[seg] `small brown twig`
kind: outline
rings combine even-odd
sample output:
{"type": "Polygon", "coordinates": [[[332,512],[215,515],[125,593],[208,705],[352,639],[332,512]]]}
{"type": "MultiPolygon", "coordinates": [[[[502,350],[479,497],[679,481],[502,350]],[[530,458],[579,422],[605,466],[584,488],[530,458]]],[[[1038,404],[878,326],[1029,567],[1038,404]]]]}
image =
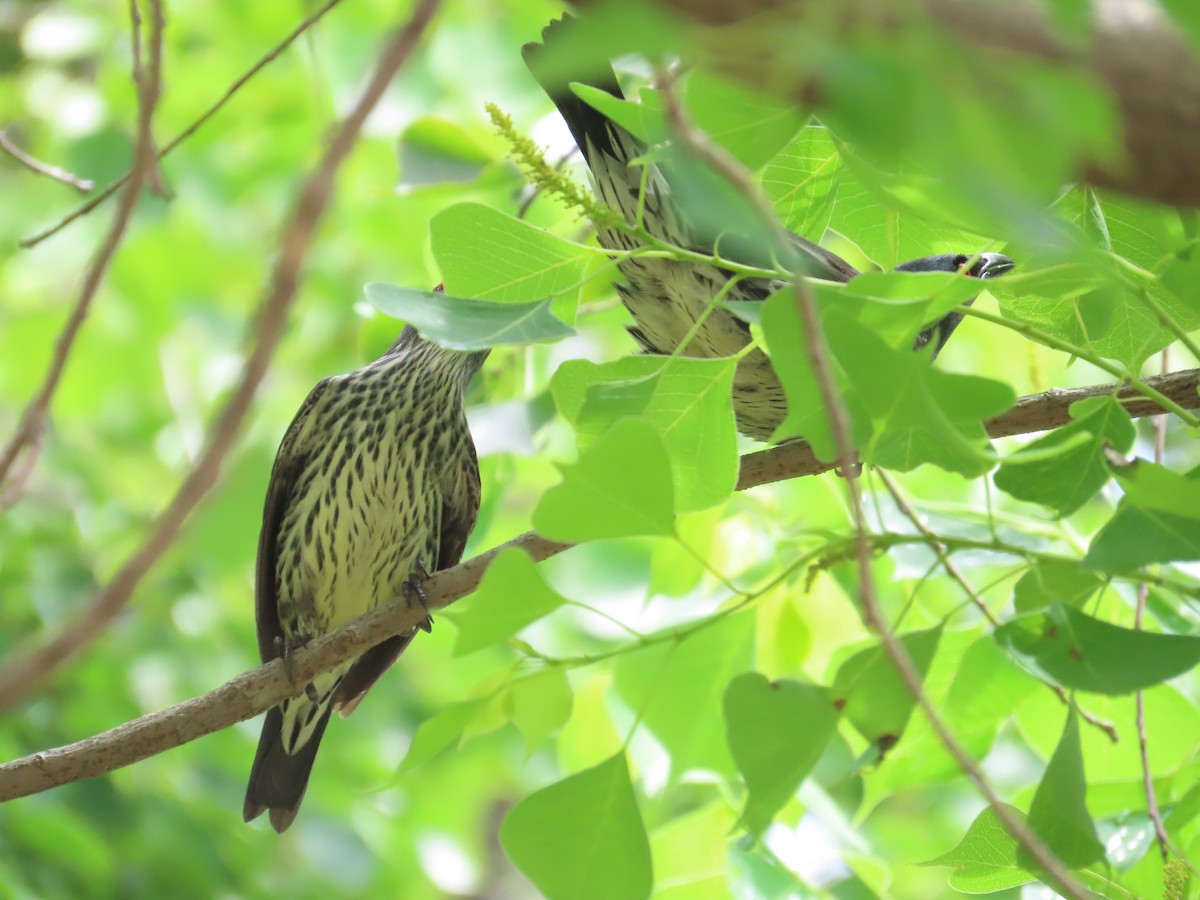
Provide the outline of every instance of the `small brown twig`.
{"type": "MultiPolygon", "coordinates": [[[[134,159],[127,185],[105,239],[87,272],[78,299],[56,342],[51,360],[41,386],[22,413],[15,433],[0,453],[0,488],[4,485],[17,458],[24,451],[30,451],[43,427],[53,395],[60,382],[77,335],[88,314],[92,302],[130,222],[142,185],[153,162],[152,122],[161,87],[161,58],[164,23],[160,0],[153,0],[154,19],[151,27],[149,71],[136,84],[138,99],[138,120],[134,151],[134,159]]],[[[10,489],[6,494],[6,502],[13,502],[17,496],[10,489]]],[[[135,29],[135,43],[140,37],[135,29]]]]}
{"type": "Polygon", "coordinates": [[[322,216],[330,200],[335,175],[355,143],[365,120],[405,61],[409,58],[438,6],[440,0],[420,0],[409,21],[387,45],[357,103],[335,134],[321,159],[301,189],[280,240],[280,250],[263,299],[256,314],[257,327],[254,346],[235,389],[211,429],[203,451],[164,512],[155,521],[146,540],[90,602],[87,607],[56,634],[26,654],[7,661],[0,671],[0,710],[10,708],[48,676],[92,642],[124,606],[142,577],[174,542],[191,512],[218,481],[223,460],[232,446],[283,333],[285,321],[299,287],[302,267],[322,216]]]}
{"type": "MultiPolygon", "coordinates": [[[[160,161],[189,138],[227,104],[240,89],[326,14],[343,0],[328,0],[325,4],[298,24],[296,28],[231,84],[218,100],[173,139],[159,150],[157,157],[160,161]]],[[[98,194],[69,213],[53,225],[36,234],[21,240],[18,245],[25,249],[30,249],[60,231],[74,221],[88,214],[119,190],[132,177],[132,170],[107,186],[98,194]]]]}
{"type": "Polygon", "coordinates": [[[93,189],[94,183],[90,180],[81,178],[61,168],[41,162],[28,154],[15,144],[4,130],[0,130],[0,148],[19,163],[35,173],[67,185],[82,193],[86,193],[93,189]]]}
{"type": "MultiPolygon", "coordinates": [[[[913,525],[937,555],[938,562],[950,577],[961,587],[973,604],[995,629],[1001,624],[966,577],[949,556],[948,550],[907,501],[894,479],[885,470],[876,470],[877,475],[888,491],[897,507],[913,525]]],[[[1085,709],[1077,706],[1078,715],[1086,722],[1102,731],[1112,743],[1119,743],[1119,733],[1113,723],[1101,719],[1085,709]]],[[[1064,705],[1071,706],[1071,699],[1062,685],[1041,682],[1054,693],[1064,705]]]]}
{"type": "MultiPolygon", "coordinates": [[[[1157,800],[1150,764],[1145,714],[1144,691],[1138,690],[1135,695],[1135,718],[1143,780],[1143,785],[1147,803],[1147,814],[1153,824],[1158,845],[1164,863],[1168,861],[1170,841],[1157,800]]],[[[1154,458],[1156,463],[1161,464],[1165,454],[1166,416],[1158,416],[1154,422],[1155,435],[1154,458]]],[[[1149,584],[1143,581],[1138,585],[1135,612],[1135,629],[1141,630],[1149,592],[1149,584]]],[[[1169,351],[1165,349],[1161,353],[1162,370],[1165,374],[1169,366],[1169,351]]]]}

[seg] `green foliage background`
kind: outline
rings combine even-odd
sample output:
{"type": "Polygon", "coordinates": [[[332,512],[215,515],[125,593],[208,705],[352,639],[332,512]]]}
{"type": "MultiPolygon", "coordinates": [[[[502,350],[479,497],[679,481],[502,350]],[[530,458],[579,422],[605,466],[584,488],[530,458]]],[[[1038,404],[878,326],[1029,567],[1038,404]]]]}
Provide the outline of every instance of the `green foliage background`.
{"type": "MultiPolygon", "coordinates": [[[[259,722],[245,723],[101,778],[10,803],[0,810],[0,896],[516,896],[617,897],[941,896],[955,889],[1018,893],[1030,867],[954,765],[859,621],[843,483],[829,475],[731,495],[736,453],[756,446],[733,435],[726,362],[657,364],[633,355],[605,264],[577,213],[544,196],[513,221],[527,188],[483,109],[494,101],[544,143],[550,106],[520,62],[519,47],[560,11],[550,2],[458,0],[445,8],[343,169],[282,346],[220,487],[96,645],[0,726],[3,759],[77,740],[205,691],[256,664],[251,576],[263,496],[278,438],[313,383],[379,355],[400,326],[368,305],[362,285],[381,281],[490,301],[544,301],[579,333],[568,341],[499,347],[469,397],[484,476],[484,504],[468,557],[530,528],[585,544],[537,568],[519,553],[500,557],[475,597],[447,612],[350,719],[329,729],[300,818],[283,839],[238,815],[259,722]]],[[[990,65],[919,26],[893,45],[823,49],[832,105],[810,126],[701,72],[686,84],[694,118],[754,170],[786,226],[882,268],[923,253],[1004,249],[1022,265],[959,330],[932,372],[900,348],[907,333],[958,302],[949,283],[880,276],[817,293],[865,458],[901,470],[901,485],[1004,625],[988,627],[869,470],[864,479],[883,608],[925,676],[925,692],[1001,793],[1090,887],[1110,897],[1162,896],[1165,875],[1148,826],[1131,691],[1144,688],[1151,771],[1175,846],[1189,857],[1197,843],[1197,570],[1200,536],[1195,430],[1171,420],[1164,468],[1108,469],[1102,447],[1152,459],[1150,427],[1098,399],[1019,459],[1020,440],[995,441],[999,470],[976,425],[1021,394],[1157,371],[1156,353],[1170,343],[1173,369],[1200,363],[1181,343],[1200,323],[1187,214],[1061,185],[1075,147],[1111,153],[1115,135],[1104,95],[1060,72],[990,65]],[[1078,708],[1118,729],[1116,745],[1037,681],[1077,690],[1078,708]],[[1153,575],[1144,635],[1132,632],[1137,574],[1153,575]],[[998,84],[1008,92],[996,108],[979,99],[998,84]]],[[[7,654],[66,621],[122,563],[181,481],[238,369],[287,206],[388,28],[406,11],[379,0],[346,0],[164,163],[173,201],[145,196],[73,354],[27,494],[0,519],[0,648],[7,654]]],[[[136,109],[124,5],[16,2],[0,18],[0,122],[30,153],[105,184],[126,170],[136,109]]],[[[0,432],[7,435],[38,383],[109,212],[102,209],[29,252],[15,246],[76,202],[69,190],[5,161],[0,166],[0,432]]],[[[313,8],[308,3],[169,4],[160,142],[185,126],[313,8]]],[[[802,419],[789,424],[828,447],[788,297],[763,308],[761,328],[802,419]]],[[[627,11],[607,24],[612,35],[643,34],[646,23],[627,11]]]]}

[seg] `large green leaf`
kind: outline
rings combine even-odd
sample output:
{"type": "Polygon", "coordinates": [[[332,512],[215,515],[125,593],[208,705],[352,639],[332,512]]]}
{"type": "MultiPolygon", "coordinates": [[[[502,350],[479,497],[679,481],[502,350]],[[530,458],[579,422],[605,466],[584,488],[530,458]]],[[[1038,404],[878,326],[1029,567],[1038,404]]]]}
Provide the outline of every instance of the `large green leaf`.
{"type": "MultiPolygon", "coordinates": [[[[913,694],[898,672],[891,658],[880,644],[856,653],[843,663],[837,673],[831,692],[835,704],[862,735],[885,752],[899,740],[915,705],[913,694]]],[[[899,639],[917,674],[923,677],[934,657],[941,635],[941,627],[901,635],[899,639]]]]}
{"type": "Polygon", "coordinates": [[[1108,479],[1110,474],[1104,456],[1106,446],[1111,445],[1124,452],[1132,446],[1136,432],[1130,417],[1115,397],[1090,398],[1072,405],[1070,412],[1073,421],[1032,442],[1006,459],[994,477],[996,486],[1018,499],[1041,503],[1052,508],[1061,516],[1069,515],[1093,497],[1108,479]],[[1022,458],[1024,452],[1033,455],[1029,462],[1022,458]],[[1087,434],[1089,439],[1081,443],[1078,437],[1087,434]]]}
{"type": "Polygon", "coordinates": [[[650,847],[635,798],[624,754],[619,754],[602,763],[535,792],[516,804],[501,823],[499,838],[508,856],[546,897],[558,900],[607,900],[616,896],[633,900],[649,896],[652,884],[650,847]]]}
{"type": "MultiPolygon", "coordinates": [[[[1072,705],[1060,740],[1035,793],[1029,812],[1028,826],[1046,845],[1050,851],[1072,869],[1082,868],[1103,858],[1104,850],[1098,839],[1086,806],[1087,786],[1079,740],[1077,712],[1072,705]]],[[[1040,870],[1031,854],[1023,847],[1018,849],[1018,860],[1022,867],[1034,871],[1040,870]]]]}
{"type": "MultiPolygon", "coordinates": [[[[1036,879],[1017,861],[1019,843],[1005,829],[993,807],[987,807],[977,816],[960,842],[952,850],[921,864],[925,866],[946,866],[954,869],[949,878],[949,884],[959,891],[967,893],[990,893],[1023,884],[1036,879]]],[[[1025,815],[1013,807],[1006,806],[1007,814],[1024,825],[1025,815]]]]}
{"type": "Polygon", "coordinates": [[[461,656],[506,640],[532,622],[552,612],[567,600],[546,584],[530,557],[518,548],[508,548],[500,553],[489,565],[479,586],[473,594],[446,610],[443,614],[459,628],[452,654],[461,656]]]}
{"type": "Polygon", "coordinates": [[[458,203],[435,215],[430,223],[431,243],[449,293],[475,298],[506,301],[560,300],[554,310],[569,320],[573,318],[579,287],[592,254],[588,248],[572,243],[495,209],[475,203],[458,203]]]}
{"type": "Polygon", "coordinates": [[[642,417],[658,431],[671,459],[672,481],[679,511],[686,512],[718,505],[732,493],[738,475],[736,432],[730,399],[735,360],[637,356],[599,365],[583,360],[572,360],[558,367],[550,386],[560,412],[575,425],[583,447],[618,419],[630,415],[642,417]]]}
{"type": "Polygon", "coordinates": [[[1006,623],[995,631],[995,639],[1015,658],[1036,673],[1067,688],[1105,694],[1123,694],[1151,687],[1191,669],[1200,661],[1200,638],[1180,635],[1170,635],[1123,628],[1106,623],[1068,606],[1054,604],[1042,615],[1025,617],[1006,623]]]}
{"type": "Polygon", "coordinates": [[[556,341],[574,334],[574,330],[553,316],[550,300],[525,303],[502,303],[467,299],[436,292],[405,288],[400,286],[375,282],[365,285],[365,293],[372,305],[383,312],[412,324],[424,337],[448,348],[465,351],[480,350],[507,344],[522,344],[543,341],[556,341]]]}
{"type": "Polygon", "coordinates": [[[616,666],[616,686],[627,707],[641,712],[641,722],[669,752],[673,779],[694,768],[732,775],[734,771],[721,716],[721,696],[732,678],[752,668],[755,624],[754,615],[732,615],[685,638],[659,644],[621,657],[616,666]]]}
{"type": "Polygon", "coordinates": [[[724,707],[727,739],[734,759],[747,787],[748,797],[740,822],[751,834],[760,835],[771,822],[775,814],[789,801],[822,754],[837,725],[838,713],[821,687],[793,681],[770,682],[761,674],[749,673],[734,678],[725,690],[724,707]]]}
{"type": "Polygon", "coordinates": [[[674,505],[669,460],[658,432],[645,421],[629,418],[618,422],[584,451],[577,463],[563,468],[563,481],[544,494],[533,513],[533,527],[543,536],[556,540],[574,542],[635,535],[674,535],[674,505]]]}

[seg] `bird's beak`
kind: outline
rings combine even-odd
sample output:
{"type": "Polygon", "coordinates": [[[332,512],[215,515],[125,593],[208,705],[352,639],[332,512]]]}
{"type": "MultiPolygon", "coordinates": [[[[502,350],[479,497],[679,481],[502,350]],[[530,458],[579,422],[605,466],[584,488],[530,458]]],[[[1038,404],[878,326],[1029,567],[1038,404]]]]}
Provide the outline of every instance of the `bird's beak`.
{"type": "Polygon", "coordinates": [[[990,279],[998,277],[1016,267],[1014,261],[1003,254],[989,252],[981,254],[977,277],[981,279],[990,279]]]}

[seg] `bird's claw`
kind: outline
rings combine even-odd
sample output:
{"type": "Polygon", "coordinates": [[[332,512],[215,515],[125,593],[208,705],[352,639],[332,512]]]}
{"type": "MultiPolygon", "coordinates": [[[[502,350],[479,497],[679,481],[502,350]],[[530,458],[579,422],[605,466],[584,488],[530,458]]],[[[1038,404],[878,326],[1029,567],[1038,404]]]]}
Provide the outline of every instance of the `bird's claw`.
{"type": "MultiPolygon", "coordinates": [[[[418,557],[414,567],[408,578],[404,583],[404,592],[411,606],[414,597],[428,613],[428,597],[424,585],[429,578],[430,574],[422,557],[418,557]]],[[[432,631],[432,615],[428,615],[418,626],[422,630],[428,633],[432,631]]]]}

